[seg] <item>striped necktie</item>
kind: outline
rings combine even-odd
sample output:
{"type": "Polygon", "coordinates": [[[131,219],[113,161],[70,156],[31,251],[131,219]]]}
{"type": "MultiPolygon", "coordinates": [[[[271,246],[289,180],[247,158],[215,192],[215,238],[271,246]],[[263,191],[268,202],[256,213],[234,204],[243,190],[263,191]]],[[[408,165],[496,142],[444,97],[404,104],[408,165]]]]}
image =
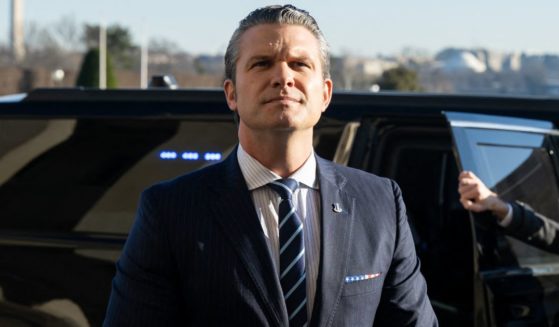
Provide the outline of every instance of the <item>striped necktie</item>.
{"type": "Polygon", "coordinates": [[[298,182],[290,178],[277,180],[268,184],[274,191],[280,195],[281,199],[279,206],[278,215],[280,257],[280,281],[289,317],[289,326],[293,327],[306,326],[308,321],[306,306],[307,302],[306,289],[305,254],[303,232],[303,225],[294,205],[292,199],[292,195],[298,187],[298,182]]]}

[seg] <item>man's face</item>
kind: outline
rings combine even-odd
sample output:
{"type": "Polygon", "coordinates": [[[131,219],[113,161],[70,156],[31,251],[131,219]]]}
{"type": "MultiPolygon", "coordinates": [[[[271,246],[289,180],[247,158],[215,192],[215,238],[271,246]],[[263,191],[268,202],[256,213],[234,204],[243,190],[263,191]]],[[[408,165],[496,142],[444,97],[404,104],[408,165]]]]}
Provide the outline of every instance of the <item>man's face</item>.
{"type": "Polygon", "coordinates": [[[230,109],[238,112],[240,119],[239,128],[254,132],[268,130],[291,131],[312,129],[329,103],[332,95],[332,81],[324,78],[320,58],[319,43],[312,33],[302,26],[273,24],[263,24],[249,28],[240,39],[240,51],[236,66],[236,81],[227,80],[224,85],[227,101],[230,109]]]}

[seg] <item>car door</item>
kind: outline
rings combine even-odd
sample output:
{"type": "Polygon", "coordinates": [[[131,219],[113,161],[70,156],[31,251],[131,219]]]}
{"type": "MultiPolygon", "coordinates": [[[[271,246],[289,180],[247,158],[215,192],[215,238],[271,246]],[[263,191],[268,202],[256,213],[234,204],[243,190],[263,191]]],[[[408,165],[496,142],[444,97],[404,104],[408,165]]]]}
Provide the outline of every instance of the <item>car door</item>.
{"type": "MultiPolygon", "coordinates": [[[[519,201],[528,204],[537,212],[555,221],[559,221],[559,196],[555,142],[559,134],[551,122],[487,115],[446,112],[446,116],[452,132],[455,153],[460,169],[474,172],[483,182],[503,199],[510,202],[519,201]]],[[[559,256],[539,249],[506,235],[505,231],[489,213],[469,214],[474,227],[474,235],[477,246],[474,262],[476,279],[474,289],[476,325],[503,326],[543,326],[559,324],[559,256]]]]}

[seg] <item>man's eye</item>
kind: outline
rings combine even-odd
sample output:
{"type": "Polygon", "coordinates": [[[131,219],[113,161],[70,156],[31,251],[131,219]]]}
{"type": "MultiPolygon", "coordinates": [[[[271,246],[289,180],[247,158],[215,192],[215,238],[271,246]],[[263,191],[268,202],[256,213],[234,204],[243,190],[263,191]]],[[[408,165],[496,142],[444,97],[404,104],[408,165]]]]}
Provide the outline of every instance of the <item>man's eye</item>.
{"type": "Polygon", "coordinates": [[[305,67],[307,68],[310,67],[308,63],[301,61],[297,61],[293,63],[293,66],[302,68],[305,67]]]}
{"type": "Polygon", "coordinates": [[[267,67],[269,65],[269,61],[262,60],[264,61],[258,61],[253,63],[252,66],[253,67],[267,67]]]}

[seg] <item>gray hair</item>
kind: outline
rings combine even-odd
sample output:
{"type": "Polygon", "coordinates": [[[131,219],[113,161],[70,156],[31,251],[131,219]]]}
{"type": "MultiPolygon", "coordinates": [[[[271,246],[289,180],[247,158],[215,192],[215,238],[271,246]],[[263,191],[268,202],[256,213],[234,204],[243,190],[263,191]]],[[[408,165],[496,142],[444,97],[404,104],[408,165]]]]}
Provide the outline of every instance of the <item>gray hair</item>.
{"type": "Polygon", "coordinates": [[[319,43],[319,49],[322,68],[324,78],[330,78],[330,58],[328,45],[315,19],[306,11],[291,5],[273,5],[257,9],[251,12],[248,16],[241,20],[238,27],[234,32],[229,42],[225,55],[225,78],[235,82],[236,70],[236,64],[239,57],[239,45],[241,37],[248,29],[257,25],[266,24],[276,24],[299,25],[305,27],[315,36],[319,43]]]}

